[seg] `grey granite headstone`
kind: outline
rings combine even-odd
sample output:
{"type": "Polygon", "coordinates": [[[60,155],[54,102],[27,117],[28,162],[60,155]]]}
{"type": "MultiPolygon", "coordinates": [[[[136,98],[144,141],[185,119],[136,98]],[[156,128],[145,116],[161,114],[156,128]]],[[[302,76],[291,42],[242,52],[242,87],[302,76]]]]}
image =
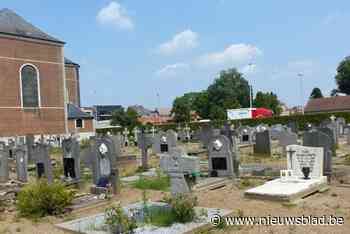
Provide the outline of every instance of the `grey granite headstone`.
{"type": "Polygon", "coordinates": [[[9,179],[9,173],[8,156],[7,149],[6,145],[2,142],[0,142],[0,183],[6,183],[9,179]]]}
{"type": "Polygon", "coordinates": [[[147,169],[148,167],[148,149],[152,146],[154,140],[151,134],[146,134],[143,129],[138,135],[138,146],[140,150],[141,148],[141,164],[142,168],[147,169]]]}
{"type": "Polygon", "coordinates": [[[47,179],[48,183],[52,183],[53,181],[53,176],[52,165],[49,153],[49,145],[48,145],[44,143],[38,143],[33,147],[33,151],[35,163],[36,164],[37,176],[39,179],[44,177],[47,179]]]}
{"type": "Polygon", "coordinates": [[[298,127],[297,122],[293,121],[291,121],[287,123],[287,126],[292,132],[297,134],[298,132],[298,127]]]}
{"type": "Polygon", "coordinates": [[[27,148],[28,156],[28,161],[32,162],[34,159],[33,151],[34,143],[34,135],[26,135],[25,140],[27,148]]]}
{"type": "Polygon", "coordinates": [[[171,194],[174,196],[181,194],[189,193],[190,189],[187,183],[184,175],[182,162],[181,158],[183,153],[180,149],[172,148],[171,154],[169,158],[167,170],[167,172],[170,178],[171,188],[171,194]]]}
{"type": "Polygon", "coordinates": [[[79,143],[77,139],[73,137],[67,139],[64,139],[62,142],[63,155],[64,175],[66,179],[71,180],[80,180],[80,148],[79,143]]]}
{"type": "Polygon", "coordinates": [[[220,177],[235,176],[234,170],[233,157],[234,157],[230,140],[225,136],[224,135],[220,135],[220,136],[213,137],[210,141],[209,146],[209,172],[210,176],[215,177],[220,177]]]}
{"type": "Polygon", "coordinates": [[[94,159],[93,162],[93,180],[94,184],[98,187],[106,181],[104,180],[108,180],[109,184],[111,184],[114,194],[116,194],[118,190],[117,185],[119,173],[117,167],[116,162],[116,157],[117,157],[115,149],[115,144],[112,138],[108,136],[104,136],[100,137],[95,137],[92,151],[94,159]]]}
{"type": "Polygon", "coordinates": [[[271,155],[271,145],[270,134],[269,130],[264,130],[266,131],[258,132],[257,132],[255,136],[254,153],[256,154],[260,154],[271,155]]]}
{"type": "Polygon", "coordinates": [[[324,175],[328,177],[328,180],[330,180],[332,173],[332,158],[333,152],[332,148],[333,142],[331,137],[330,137],[326,134],[320,131],[314,130],[310,130],[312,131],[305,132],[303,136],[303,145],[305,146],[318,147],[323,147],[324,151],[324,160],[323,171],[324,175]]]}
{"type": "Polygon", "coordinates": [[[297,134],[296,134],[292,132],[284,131],[279,136],[279,144],[283,149],[283,155],[285,155],[287,145],[297,145],[298,143],[298,138],[297,134]]]}
{"type": "Polygon", "coordinates": [[[248,126],[242,126],[237,129],[239,139],[239,143],[242,144],[253,144],[254,140],[254,136],[255,132],[254,129],[248,126]]]}
{"type": "Polygon", "coordinates": [[[21,182],[25,183],[28,182],[28,156],[27,147],[24,145],[16,148],[16,165],[17,179],[21,182]]]}

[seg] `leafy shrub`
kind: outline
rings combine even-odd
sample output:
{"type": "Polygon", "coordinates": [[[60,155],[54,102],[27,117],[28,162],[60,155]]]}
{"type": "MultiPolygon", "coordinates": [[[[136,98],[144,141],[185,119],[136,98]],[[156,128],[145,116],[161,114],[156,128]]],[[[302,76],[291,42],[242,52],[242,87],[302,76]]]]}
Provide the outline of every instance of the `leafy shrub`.
{"type": "Polygon", "coordinates": [[[133,219],[128,217],[120,205],[118,205],[106,209],[105,214],[105,223],[108,227],[110,232],[114,234],[125,233],[134,233],[134,229],[138,228],[137,227],[136,221],[133,219]]]}
{"type": "MultiPolygon", "coordinates": [[[[236,125],[236,126],[240,123],[243,125],[256,126],[263,123],[268,125],[281,124],[286,124],[290,122],[296,122],[299,130],[305,130],[308,122],[315,125],[319,125],[323,121],[330,118],[333,115],[337,117],[342,117],[347,121],[345,122],[350,122],[350,112],[333,112],[331,113],[324,113],[310,114],[302,115],[280,116],[274,116],[270,118],[254,119],[234,120],[229,122],[236,125]]],[[[161,130],[174,129],[179,125],[172,123],[160,126],[161,130]]],[[[221,120],[214,120],[210,122],[212,126],[219,127],[223,126],[224,122],[228,122],[221,120]]],[[[199,123],[191,123],[189,125],[192,130],[198,129],[201,124],[199,123]]]]}
{"type": "Polygon", "coordinates": [[[165,198],[165,199],[170,205],[174,213],[176,222],[185,223],[190,222],[194,220],[196,216],[195,207],[198,203],[197,198],[193,196],[185,194],[179,194],[179,195],[171,197],[172,198],[165,198]]]}
{"type": "Polygon", "coordinates": [[[45,180],[41,180],[36,183],[30,184],[26,186],[20,191],[18,195],[17,208],[22,216],[34,218],[43,217],[47,215],[55,215],[62,214],[65,210],[66,207],[70,205],[73,199],[74,195],[72,191],[67,190],[63,184],[58,183],[48,184],[45,180]]]}

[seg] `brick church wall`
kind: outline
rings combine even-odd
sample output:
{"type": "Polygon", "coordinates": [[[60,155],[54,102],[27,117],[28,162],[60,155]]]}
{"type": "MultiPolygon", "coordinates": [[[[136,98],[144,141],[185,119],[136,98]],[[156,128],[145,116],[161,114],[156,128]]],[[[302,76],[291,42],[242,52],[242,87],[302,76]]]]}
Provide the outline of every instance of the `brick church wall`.
{"type": "Polygon", "coordinates": [[[30,134],[61,134],[65,132],[64,92],[63,71],[64,73],[63,58],[63,52],[62,45],[32,40],[24,40],[17,38],[0,37],[0,136],[10,136],[30,134]],[[25,109],[21,108],[20,71],[21,66],[28,63],[37,67],[39,71],[40,83],[40,88],[41,108],[33,110],[25,109]]]}

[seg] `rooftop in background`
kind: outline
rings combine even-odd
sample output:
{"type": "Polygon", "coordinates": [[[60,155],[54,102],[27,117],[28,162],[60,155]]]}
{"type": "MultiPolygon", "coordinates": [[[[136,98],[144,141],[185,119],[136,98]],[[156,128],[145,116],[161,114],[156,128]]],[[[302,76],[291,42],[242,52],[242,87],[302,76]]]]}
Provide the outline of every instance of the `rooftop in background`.
{"type": "Polygon", "coordinates": [[[53,37],[42,31],[38,28],[31,24],[11,10],[6,8],[0,10],[0,34],[2,34],[12,36],[17,36],[27,38],[37,39],[47,41],[63,44],[64,44],[64,42],[53,37]]]}
{"type": "Polygon", "coordinates": [[[122,109],[124,108],[120,105],[95,105],[94,107],[93,105],[95,120],[100,121],[106,120],[110,120],[112,119],[112,115],[114,111],[117,111],[122,109]]]}
{"type": "Polygon", "coordinates": [[[80,67],[81,66],[77,63],[76,63],[69,59],[65,57],[64,60],[65,64],[72,65],[72,66],[76,66],[80,67]]]}
{"type": "Polygon", "coordinates": [[[310,99],[307,104],[304,111],[306,113],[312,113],[337,112],[350,111],[350,96],[336,96],[334,97],[328,97],[324,98],[310,99]]]}
{"type": "Polygon", "coordinates": [[[88,114],[89,113],[84,112],[78,107],[73,104],[67,104],[68,110],[68,119],[91,119],[94,117],[88,114]]]}

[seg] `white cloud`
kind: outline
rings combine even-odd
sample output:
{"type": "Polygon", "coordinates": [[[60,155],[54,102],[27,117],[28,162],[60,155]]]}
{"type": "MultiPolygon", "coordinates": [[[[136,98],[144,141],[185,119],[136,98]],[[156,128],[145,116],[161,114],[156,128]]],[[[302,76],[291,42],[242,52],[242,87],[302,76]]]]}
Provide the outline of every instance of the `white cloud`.
{"type": "Polygon", "coordinates": [[[249,64],[251,65],[246,65],[241,68],[241,72],[246,75],[249,74],[249,75],[251,74],[255,74],[257,71],[257,65],[255,64],[249,64]]]}
{"type": "Polygon", "coordinates": [[[163,55],[172,55],[176,53],[195,48],[199,45],[198,38],[199,38],[198,34],[188,29],[182,32],[175,35],[171,40],[160,45],[158,49],[159,53],[163,55]]]}
{"type": "Polygon", "coordinates": [[[256,57],[262,54],[261,50],[255,46],[247,44],[241,44],[233,44],[228,47],[224,50],[219,52],[211,53],[202,56],[197,60],[197,64],[205,66],[210,65],[231,65],[238,66],[251,61],[252,60],[256,57]]]}
{"type": "Polygon", "coordinates": [[[108,5],[100,10],[97,15],[97,20],[100,24],[105,25],[111,25],[120,29],[130,30],[134,28],[134,24],[132,20],[129,16],[125,8],[115,1],[113,1],[108,5]]]}
{"type": "Polygon", "coordinates": [[[172,77],[177,75],[181,72],[185,71],[185,70],[189,69],[189,65],[184,63],[177,63],[173,64],[167,65],[157,71],[156,70],[156,75],[161,77],[168,76],[166,77],[172,76],[172,77]]]}

